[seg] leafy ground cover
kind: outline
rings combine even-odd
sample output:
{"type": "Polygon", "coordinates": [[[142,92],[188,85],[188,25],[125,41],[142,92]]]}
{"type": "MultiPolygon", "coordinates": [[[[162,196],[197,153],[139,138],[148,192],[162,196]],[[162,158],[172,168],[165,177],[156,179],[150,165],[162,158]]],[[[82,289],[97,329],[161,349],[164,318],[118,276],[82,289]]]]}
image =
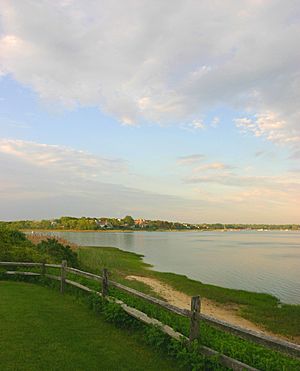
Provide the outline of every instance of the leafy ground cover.
{"type": "Polygon", "coordinates": [[[108,268],[111,273],[111,278],[117,281],[147,293],[151,292],[150,288],[142,283],[129,281],[124,278],[129,275],[138,275],[156,278],[168,284],[177,290],[181,291],[191,296],[196,295],[202,296],[220,303],[236,304],[240,306],[240,315],[275,333],[295,337],[300,337],[300,305],[296,305],[280,304],[278,299],[272,295],[224,288],[199,282],[178,274],[158,272],[151,270],[151,266],[142,261],[142,256],[134,253],[126,252],[116,248],[110,247],[80,247],[78,250],[78,256],[80,264],[87,270],[95,273],[100,274],[103,267],[108,268]]]}
{"type": "Polygon", "coordinates": [[[139,341],[134,331],[119,329],[115,326],[106,322],[73,297],[69,295],[62,296],[57,292],[48,288],[22,282],[0,281],[0,369],[7,370],[97,370],[178,370],[176,364],[139,341]]]}

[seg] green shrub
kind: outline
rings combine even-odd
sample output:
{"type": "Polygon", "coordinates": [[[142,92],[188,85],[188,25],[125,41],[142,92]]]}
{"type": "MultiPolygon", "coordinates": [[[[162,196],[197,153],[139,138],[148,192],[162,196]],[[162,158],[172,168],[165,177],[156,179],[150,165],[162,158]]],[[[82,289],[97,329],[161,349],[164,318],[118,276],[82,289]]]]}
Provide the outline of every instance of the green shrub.
{"type": "Polygon", "coordinates": [[[3,245],[9,245],[26,246],[31,247],[34,245],[27,239],[25,234],[17,230],[12,229],[1,224],[0,225],[0,246],[3,245]]]}
{"type": "Polygon", "coordinates": [[[34,262],[61,263],[62,260],[66,260],[69,266],[78,267],[78,263],[77,254],[71,250],[70,246],[64,246],[55,239],[49,238],[40,242],[37,246],[27,239],[25,234],[19,231],[10,228],[0,223],[0,261],[9,261],[34,262]]]}
{"type": "Polygon", "coordinates": [[[32,262],[49,261],[49,258],[37,250],[35,246],[27,239],[25,234],[21,232],[11,229],[0,224],[0,261],[11,261],[32,262]]]}
{"type": "Polygon", "coordinates": [[[58,242],[56,239],[52,238],[48,238],[47,240],[44,240],[39,243],[36,247],[39,252],[43,254],[50,255],[48,256],[52,257],[55,262],[59,263],[63,260],[66,260],[69,266],[76,267],[80,266],[79,265],[77,255],[74,251],[71,250],[70,246],[65,246],[58,242]]]}

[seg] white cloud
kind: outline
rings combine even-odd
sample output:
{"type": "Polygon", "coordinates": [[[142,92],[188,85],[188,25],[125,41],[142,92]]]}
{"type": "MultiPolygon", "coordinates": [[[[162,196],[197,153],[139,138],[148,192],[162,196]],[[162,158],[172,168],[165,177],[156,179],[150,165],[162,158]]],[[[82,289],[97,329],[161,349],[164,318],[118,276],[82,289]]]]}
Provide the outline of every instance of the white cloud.
{"type": "Polygon", "coordinates": [[[2,0],[2,38],[0,42],[1,74],[9,74],[22,83],[31,86],[44,99],[58,101],[68,106],[77,105],[97,105],[128,125],[147,121],[161,123],[188,123],[196,120],[195,125],[202,128],[202,122],[197,121],[197,117],[205,117],[206,112],[218,106],[224,106],[258,115],[256,126],[260,135],[265,135],[270,140],[287,144],[298,141],[300,116],[299,105],[300,90],[299,53],[299,6],[297,1],[289,0],[282,2],[245,0],[238,2],[232,0],[211,2],[195,1],[184,2],[177,0],[164,2],[140,0],[111,1],[107,0],[84,2],[78,0],[58,1],[2,0]],[[275,112],[277,122],[285,123],[282,127],[271,128],[265,112],[275,112]]]}
{"type": "MultiPolygon", "coordinates": [[[[45,218],[56,217],[67,214],[77,216],[87,215],[94,216],[108,215],[121,217],[129,213],[137,217],[156,218],[196,222],[215,222],[217,217],[225,222],[273,222],[282,223],[295,222],[299,214],[299,202],[300,183],[299,172],[289,173],[279,176],[238,176],[229,171],[223,163],[204,164],[216,171],[207,170],[205,174],[195,174],[186,180],[186,185],[180,189],[202,186],[203,190],[195,194],[170,195],[170,189],[164,193],[144,191],[137,187],[120,184],[113,178],[114,174],[126,171],[126,163],[122,160],[107,159],[70,148],[53,145],[13,140],[0,140],[0,162],[1,166],[0,179],[0,219],[45,218]]],[[[194,166],[204,160],[204,156],[199,153],[178,158],[180,165],[194,166]]],[[[162,181],[158,177],[157,182],[162,181]]]]}
{"type": "Polygon", "coordinates": [[[66,174],[72,174],[77,177],[95,177],[101,175],[110,174],[116,172],[125,172],[127,169],[127,165],[125,161],[121,159],[112,159],[104,158],[90,154],[90,153],[62,146],[37,143],[28,141],[8,139],[0,139],[0,153],[19,159],[25,162],[38,167],[62,172],[66,174]]]}
{"type": "Polygon", "coordinates": [[[231,215],[229,219],[233,222],[239,223],[242,214],[244,219],[251,223],[265,223],[265,219],[270,223],[288,223],[287,220],[296,222],[299,218],[300,198],[299,200],[300,184],[299,174],[288,173],[283,176],[267,176],[263,177],[259,176],[239,176],[232,174],[227,174],[220,175],[212,174],[191,179],[191,184],[199,200],[204,200],[215,206],[219,218],[227,214],[229,210],[231,215]]]}
{"type": "Polygon", "coordinates": [[[205,128],[205,124],[200,120],[193,120],[191,124],[189,125],[194,129],[203,129],[205,128]]]}
{"type": "Polygon", "coordinates": [[[190,155],[182,156],[178,157],[177,162],[178,165],[193,165],[202,161],[205,157],[205,155],[201,154],[194,154],[190,155]]]}
{"type": "MultiPolygon", "coordinates": [[[[190,169],[189,175],[184,175],[182,181],[199,200],[209,203],[212,210],[214,205],[218,210],[215,214],[219,216],[228,211],[232,214],[233,219],[238,223],[241,216],[249,220],[254,217],[254,222],[263,221],[266,217],[270,223],[284,223],[288,220],[297,220],[297,214],[300,207],[300,174],[297,168],[284,172],[276,173],[270,164],[270,168],[268,172],[264,171],[262,176],[259,168],[252,166],[236,167],[219,161],[208,163],[203,163],[190,169]]],[[[257,151],[256,156],[263,156],[272,155],[268,152],[262,151],[257,151]]]]}
{"type": "Polygon", "coordinates": [[[194,173],[206,171],[211,171],[211,170],[215,171],[224,170],[233,169],[233,166],[225,164],[221,162],[216,162],[212,163],[206,164],[199,166],[198,166],[195,168],[193,170],[194,173]]]}
{"type": "Polygon", "coordinates": [[[300,131],[293,129],[289,127],[286,121],[280,119],[275,113],[271,112],[264,112],[256,115],[255,119],[251,119],[246,117],[238,118],[234,120],[237,127],[241,129],[244,132],[252,132],[255,136],[260,137],[265,137],[269,140],[276,143],[283,144],[293,144],[300,143],[300,131]]]}
{"type": "Polygon", "coordinates": [[[220,118],[216,116],[217,117],[214,117],[211,123],[211,126],[214,128],[218,127],[220,123],[220,118]]]}
{"type": "Polygon", "coordinates": [[[298,160],[300,159],[300,150],[295,150],[297,151],[293,152],[289,158],[289,159],[298,160]]]}
{"type": "Polygon", "coordinates": [[[185,179],[185,182],[191,184],[204,183],[202,184],[209,183],[226,186],[233,187],[248,187],[253,188],[251,187],[260,188],[258,187],[281,190],[284,189],[284,192],[288,192],[290,190],[300,192],[300,181],[299,174],[287,173],[283,175],[278,176],[264,175],[266,176],[254,175],[238,175],[231,172],[225,172],[220,173],[216,173],[201,175],[193,175],[185,179]]]}
{"type": "Polygon", "coordinates": [[[14,140],[0,140],[0,162],[1,166],[0,179],[0,220],[58,217],[62,215],[89,216],[101,216],[105,215],[122,217],[128,214],[139,217],[170,219],[181,220],[197,219],[205,203],[196,204],[192,201],[183,197],[160,193],[145,191],[116,182],[110,175],[127,170],[123,160],[105,159],[85,152],[59,146],[14,140]]]}

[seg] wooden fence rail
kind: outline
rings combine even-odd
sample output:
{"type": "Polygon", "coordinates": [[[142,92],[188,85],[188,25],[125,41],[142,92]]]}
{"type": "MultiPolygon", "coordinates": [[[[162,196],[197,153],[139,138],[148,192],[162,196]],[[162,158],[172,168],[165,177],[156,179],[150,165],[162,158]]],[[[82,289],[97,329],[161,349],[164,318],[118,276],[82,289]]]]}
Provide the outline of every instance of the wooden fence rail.
{"type": "Polygon", "coordinates": [[[190,318],[192,314],[190,310],[179,308],[168,303],[162,300],[155,298],[131,288],[115,282],[113,281],[109,281],[109,285],[117,288],[128,293],[145,300],[153,304],[155,304],[164,308],[176,314],[186,317],[190,318]]]}
{"type": "MultiPolygon", "coordinates": [[[[65,285],[68,284],[88,292],[94,292],[98,295],[103,297],[120,305],[125,312],[145,323],[150,324],[158,325],[161,330],[177,340],[181,338],[191,341],[195,339],[199,336],[199,321],[204,321],[212,326],[242,338],[285,353],[300,360],[300,346],[296,344],[239,327],[200,313],[201,301],[199,296],[191,297],[191,310],[178,308],[161,300],[140,292],[134,289],[110,280],[107,269],[104,269],[101,276],[80,270],[75,268],[67,267],[66,263],[64,260],[61,265],[40,263],[12,262],[0,262],[0,266],[41,267],[41,273],[32,272],[10,271],[6,271],[7,274],[42,276],[59,281],[61,293],[64,293],[65,285]],[[162,307],[175,314],[190,318],[190,335],[188,339],[183,335],[175,331],[170,327],[155,319],[149,317],[144,313],[134,308],[132,308],[120,300],[109,296],[109,287],[113,287],[145,300],[151,303],[162,307]],[[102,283],[102,292],[95,291],[77,282],[67,279],[67,272],[102,283]],[[61,270],[60,275],[58,276],[46,273],[46,268],[56,268],[61,270]]],[[[219,359],[222,364],[235,370],[255,370],[255,369],[241,362],[219,353],[209,348],[202,346],[200,352],[206,355],[214,355],[219,354],[219,359]]]]}

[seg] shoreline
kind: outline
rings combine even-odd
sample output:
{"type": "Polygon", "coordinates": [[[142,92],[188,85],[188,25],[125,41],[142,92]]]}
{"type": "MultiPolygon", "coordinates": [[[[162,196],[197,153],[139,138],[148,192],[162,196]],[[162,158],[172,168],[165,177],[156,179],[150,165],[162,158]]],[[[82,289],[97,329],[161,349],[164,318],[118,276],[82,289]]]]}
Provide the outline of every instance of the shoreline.
{"type": "MultiPolygon", "coordinates": [[[[101,233],[124,233],[124,234],[137,232],[140,233],[144,231],[120,230],[115,230],[111,231],[105,230],[92,231],[88,230],[51,230],[50,232],[59,233],[63,235],[50,235],[49,230],[41,230],[22,230],[27,234],[29,239],[36,237],[54,238],[66,240],[68,243],[68,236],[63,236],[64,233],[83,233],[81,232],[88,233],[94,232],[101,233]],[[33,231],[33,234],[29,233],[33,231]]],[[[238,286],[230,286],[223,283],[211,281],[201,281],[201,277],[192,277],[188,275],[186,278],[206,285],[210,285],[224,289],[232,290],[243,291],[256,294],[264,294],[273,296],[281,305],[295,305],[300,306],[300,302],[290,301],[285,301],[276,296],[276,294],[269,292],[264,288],[259,291],[255,291],[255,287],[252,292],[251,289],[238,286]]],[[[80,245],[75,242],[70,246],[76,250],[76,245],[80,248],[87,248],[91,247],[100,248],[106,248],[107,246],[100,245],[98,246],[94,245],[90,246],[86,245],[80,245]]],[[[128,250],[123,250],[122,247],[117,247],[112,245],[108,248],[117,249],[125,253],[130,251],[128,250]]],[[[169,272],[168,273],[176,275],[180,276],[184,276],[187,274],[178,272],[174,271],[169,272]]],[[[130,252],[142,257],[144,264],[149,265],[144,260],[145,256],[143,254],[130,252]]],[[[167,273],[167,272],[159,272],[162,273],[167,273]]],[[[194,232],[193,230],[188,232],[194,232]]]]}
{"type": "Polygon", "coordinates": [[[155,230],[139,229],[114,229],[92,230],[88,230],[66,229],[21,229],[19,230],[25,233],[31,232],[36,233],[43,232],[41,233],[54,232],[63,232],[86,233],[125,233],[148,232],[150,233],[155,232],[172,232],[176,233],[181,232],[190,232],[188,233],[197,232],[218,232],[222,233],[233,232],[295,232],[300,233],[300,230],[286,229],[263,229],[265,230],[257,229],[209,229],[205,230],[199,229],[180,229],[176,230],[172,229],[159,229],[155,230]]]}
{"type": "MultiPolygon", "coordinates": [[[[239,306],[230,304],[221,305],[215,301],[207,299],[205,297],[201,299],[201,313],[237,326],[266,335],[276,337],[284,340],[291,341],[290,337],[277,334],[267,330],[262,326],[248,320],[244,318],[239,314],[240,308],[239,306]]],[[[182,309],[190,309],[190,302],[191,298],[183,292],[173,289],[170,285],[166,284],[155,278],[131,275],[126,277],[126,279],[142,282],[149,286],[154,292],[165,300],[170,304],[178,307],[182,309]]],[[[300,338],[292,338],[296,343],[300,345],[300,338]]]]}
{"type": "Polygon", "coordinates": [[[300,304],[289,304],[281,303],[279,299],[273,295],[269,294],[227,288],[204,283],[191,279],[184,275],[174,273],[157,271],[153,270],[153,266],[144,262],[142,255],[131,252],[125,251],[115,247],[92,247],[82,246],[78,248],[79,259],[84,268],[94,273],[105,267],[110,271],[112,279],[122,284],[126,285],[150,295],[158,295],[163,297],[159,291],[161,290],[165,295],[167,291],[172,294],[190,296],[200,295],[206,304],[206,310],[212,310],[216,311],[222,316],[227,316],[233,321],[238,321],[242,326],[251,323],[258,329],[267,333],[271,333],[279,337],[283,337],[299,344],[300,342],[300,304]]]}

